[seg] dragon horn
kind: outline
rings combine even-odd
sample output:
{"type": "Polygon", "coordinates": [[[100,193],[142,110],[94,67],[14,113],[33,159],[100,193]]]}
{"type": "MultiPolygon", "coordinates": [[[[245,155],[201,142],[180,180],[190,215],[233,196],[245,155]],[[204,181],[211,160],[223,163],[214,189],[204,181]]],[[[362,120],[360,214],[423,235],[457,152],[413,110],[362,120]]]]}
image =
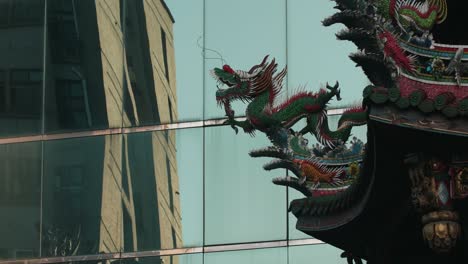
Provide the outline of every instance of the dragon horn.
{"type": "Polygon", "coordinates": [[[277,64],[275,60],[275,58],[273,58],[273,59],[269,65],[268,64],[267,69],[271,69],[271,70],[273,74],[276,70],[277,64]]]}
{"type": "Polygon", "coordinates": [[[269,55],[266,55],[262,61],[260,65],[264,65],[269,57],[269,55]]]}
{"type": "Polygon", "coordinates": [[[328,83],[327,81],[326,86],[326,88],[330,90],[336,90],[338,88],[339,84],[337,81],[336,83],[332,88],[328,83]]]}
{"type": "Polygon", "coordinates": [[[335,84],[333,87],[333,89],[338,90],[339,90],[339,83],[337,80],[335,84]]]}
{"type": "Polygon", "coordinates": [[[242,79],[248,79],[253,78],[260,74],[262,72],[260,71],[254,72],[259,68],[264,69],[266,64],[267,63],[265,63],[268,57],[268,54],[263,60],[261,64],[253,66],[248,72],[240,70],[235,71],[236,74],[242,79]]]}
{"type": "Polygon", "coordinates": [[[335,90],[339,90],[339,82],[337,81],[335,85],[332,87],[328,84],[328,81],[326,84],[326,88],[332,91],[335,90]]]}
{"type": "Polygon", "coordinates": [[[256,69],[261,67],[264,66],[269,56],[270,55],[266,55],[260,64],[258,65],[253,66],[248,72],[250,74],[252,74],[256,69]]]}
{"type": "Polygon", "coordinates": [[[335,92],[335,94],[337,98],[338,102],[339,101],[342,99],[340,95],[339,83],[337,80],[335,84],[332,88],[328,83],[327,81],[326,86],[326,88],[333,92],[335,92]]]}

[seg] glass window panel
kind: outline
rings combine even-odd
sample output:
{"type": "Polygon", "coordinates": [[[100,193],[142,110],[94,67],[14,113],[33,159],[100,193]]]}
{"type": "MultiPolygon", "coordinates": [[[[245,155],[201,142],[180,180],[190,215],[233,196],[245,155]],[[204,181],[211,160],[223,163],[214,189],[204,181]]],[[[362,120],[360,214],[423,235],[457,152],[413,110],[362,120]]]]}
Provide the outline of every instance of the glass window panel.
{"type": "MultiPolygon", "coordinates": [[[[175,73],[177,88],[176,97],[171,98],[173,113],[174,111],[174,121],[190,121],[203,119],[203,60],[202,51],[199,45],[202,45],[204,32],[203,29],[203,11],[204,0],[194,0],[190,1],[178,0],[171,1],[165,1],[175,20],[173,27],[173,52],[175,55],[176,75],[175,73]]],[[[168,58],[175,60],[169,56],[168,58]]]]}
{"type": "MultiPolygon", "coordinates": [[[[204,115],[205,119],[221,118],[225,115],[225,111],[217,106],[215,96],[217,89],[217,81],[211,76],[210,72],[214,67],[222,68],[223,64],[228,64],[235,70],[241,70],[248,71],[252,66],[260,64],[265,55],[270,55],[270,59],[275,58],[278,64],[278,72],[286,65],[286,0],[259,0],[255,1],[247,0],[232,1],[228,0],[206,0],[206,7],[205,48],[207,48],[205,56],[205,94],[204,115]]],[[[237,116],[245,115],[245,106],[241,101],[237,101],[231,105],[237,116]]]]}
{"type": "MultiPolygon", "coordinates": [[[[296,229],[296,225],[297,219],[293,214],[288,212],[289,239],[304,239],[310,238],[312,237],[296,229]]],[[[365,143],[367,142],[367,126],[366,125],[360,126],[353,127],[347,144],[349,147],[349,143],[355,137],[365,143]]],[[[288,204],[292,201],[296,199],[301,199],[305,197],[302,193],[292,188],[288,188],[288,204]]],[[[339,118],[340,120],[341,115],[330,115],[328,118],[328,123],[331,130],[336,130],[338,123],[339,118]]],[[[308,134],[304,136],[308,139],[308,146],[311,147],[318,143],[314,135],[308,134]]],[[[292,128],[296,131],[301,130],[306,124],[305,120],[301,120],[292,128]]],[[[294,176],[292,172],[288,171],[288,174],[294,176]]]]}
{"type": "Polygon", "coordinates": [[[203,197],[202,193],[203,187],[203,140],[203,129],[194,129],[176,130],[129,134],[124,136],[123,169],[123,187],[124,219],[123,223],[124,239],[123,250],[126,252],[201,246],[203,238],[203,197]]]}
{"type": "Polygon", "coordinates": [[[0,136],[14,136],[38,134],[41,132],[42,104],[42,92],[43,86],[42,77],[43,73],[44,27],[44,5],[45,1],[41,0],[35,1],[20,0],[18,1],[1,1],[0,6],[0,47],[1,55],[0,68],[2,72],[2,78],[0,86],[0,136]]]}
{"type": "Polygon", "coordinates": [[[167,98],[173,97],[172,95],[176,88],[170,82],[166,75],[165,62],[164,58],[167,58],[167,46],[166,31],[172,31],[172,22],[170,14],[159,1],[148,1],[139,0],[135,1],[122,1],[125,3],[124,20],[125,43],[126,47],[125,52],[125,57],[126,63],[125,68],[126,80],[124,104],[125,104],[124,121],[126,126],[135,126],[161,123],[161,119],[169,120],[170,112],[167,98]]]}
{"type": "Polygon", "coordinates": [[[154,257],[150,257],[130,259],[122,259],[121,262],[123,264],[134,264],[138,263],[145,264],[197,264],[203,264],[203,254],[187,254],[183,255],[163,256],[154,257]]]}
{"type": "Polygon", "coordinates": [[[30,143],[24,143],[0,145],[0,239],[0,259],[16,259],[33,258],[39,256],[40,208],[41,174],[41,142],[32,142],[30,143]]]}
{"type": "Polygon", "coordinates": [[[29,74],[29,81],[34,82],[42,82],[43,76],[42,72],[40,71],[30,71],[29,74]]]}
{"type": "Polygon", "coordinates": [[[271,159],[252,159],[248,154],[250,150],[270,146],[268,139],[260,134],[253,138],[243,133],[235,134],[231,127],[222,126],[205,128],[205,244],[217,244],[286,239],[286,191],[285,187],[275,185],[270,181],[274,177],[286,175],[286,170],[278,170],[274,172],[267,172],[263,170],[262,166],[271,159]]]}
{"type": "Polygon", "coordinates": [[[47,34],[47,51],[46,62],[47,66],[46,79],[46,128],[46,132],[60,132],[74,130],[113,128],[122,127],[122,110],[124,78],[123,38],[121,29],[122,21],[121,15],[123,8],[120,1],[101,1],[85,0],[81,1],[65,0],[50,0],[46,2],[48,7],[47,34]]]}
{"type": "Polygon", "coordinates": [[[179,181],[179,192],[182,214],[182,243],[183,247],[203,246],[203,160],[204,156],[203,151],[203,128],[193,128],[191,129],[176,130],[177,169],[177,174],[179,181]]]}
{"type": "Polygon", "coordinates": [[[6,101],[5,98],[5,85],[6,87],[5,78],[5,71],[0,70],[0,96],[4,98],[1,98],[0,101],[0,112],[4,112],[5,110],[6,101]]]}
{"type": "Polygon", "coordinates": [[[286,264],[288,260],[287,259],[287,247],[279,248],[257,249],[253,250],[233,251],[220,252],[210,253],[205,253],[205,259],[204,264],[217,264],[221,263],[226,264],[236,264],[240,263],[245,264],[286,264]]]}
{"type": "Polygon", "coordinates": [[[121,246],[123,210],[121,192],[123,181],[121,173],[122,167],[121,149],[122,145],[121,135],[114,135],[49,141],[44,142],[44,169],[43,192],[42,257],[59,256],[84,255],[102,253],[119,252],[121,246]]]}
{"type": "Polygon", "coordinates": [[[11,72],[11,80],[14,82],[24,82],[24,83],[29,81],[29,75],[27,70],[16,70],[11,72]]]}
{"type": "Polygon", "coordinates": [[[0,25],[2,26],[7,25],[9,21],[10,5],[10,1],[8,0],[1,0],[0,3],[0,25]]]}
{"type": "Polygon", "coordinates": [[[336,33],[345,27],[341,25],[335,25],[328,27],[324,27],[321,22],[327,17],[337,12],[334,8],[335,3],[331,1],[325,1],[318,4],[314,1],[304,0],[299,0],[295,1],[288,1],[288,20],[287,24],[288,34],[288,85],[291,94],[298,87],[306,85],[306,90],[316,91],[325,86],[327,82],[332,86],[338,80],[341,88],[342,101],[336,101],[336,97],[331,101],[330,106],[335,107],[346,105],[354,103],[362,98],[362,91],[369,82],[360,68],[355,67],[355,63],[348,58],[349,54],[357,51],[356,47],[353,43],[346,41],[340,41],[336,39],[336,33]]]}
{"type": "Polygon", "coordinates": [[[125,107],[124,126],[138,126],[201,119],[202,115],[202,58],[197,45],[197,38],[202,35],[203,27],[203,4],[201,0],[187,2],[179,1],[172,1],[168,3],[161,1],[126,1],[125,29],[126,49],[125,53],[126,61],[125,107]]]}
{"type": "Polygon", "coordinates": [[[315,244],[317,245],[295,246],[288,248],[289,252],[289,263],[298,264],[307,264],[314,263],[327,264],[346,263],[346,259],[341,258],[340,256],[343,250],[337,248],[327,244],[315,244]]]}
{"type": "Polygon", "coordinates": [[[43,4],[42,1],[38,1],[31,3],[31,1],[25,0],[16,0],[14,5],[11,11],[11,22],[12,22],[18,25],[28,25],[42,23],[43,21],[43,14],[36,11],[40,8],[43,8],[43,4]]]}
{"type": "Polygon", "coordinates": [[[42,71],[36,70],[11,70],[10,86],[11,90],[10,97],[13,103],[13,111],[19,115],[24,116],[41,118],[39,117],[41,110],[42,100],[37,100],[37,98],[42,98],[42,71]],[[41,76],[40,79],[36,77],[41,76]]]}

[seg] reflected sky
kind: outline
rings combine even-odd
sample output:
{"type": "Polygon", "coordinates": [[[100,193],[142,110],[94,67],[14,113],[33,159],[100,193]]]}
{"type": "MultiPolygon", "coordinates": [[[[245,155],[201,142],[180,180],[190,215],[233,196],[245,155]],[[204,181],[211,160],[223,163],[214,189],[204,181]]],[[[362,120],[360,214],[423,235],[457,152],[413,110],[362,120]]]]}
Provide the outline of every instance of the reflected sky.
{"type": "Polygon", "coordinates": [[[264,147],[271,145],[265,135],[260,134],[253,138],[245,134],[235,134],[229,126],[205,128],[205,245],[246,242],[276,240],[286,240],[286,215],[287,211],[286,196],[286,188],[272,184],[271,179],[277,175],[285,176],[286,170],[277,170],[273,172],[267,172],[261,167],[271,159],[265,158],[252,158],[247,154],[250,150],[264,147]]]}
{"type": "Polygon", "coordinates": [[[335,2],[329,1],[290,0],[288,5],[288,85],[291,93],[297,86],[306,85],[306,90],[316,90],[328,83],[332,85],[338,80],[340,84],[342,101],[337,102],[335,99],[330,103],[330,107],[346,106],[360,101],[362,96],[362,91],[368,83],[367,79],[360,68],[355,67],[355,64],[348,57],[349,54],[357,51],[355,45],[350,42],[337,40],[335,34],[345,27],[341,25],[336,25],[328,27],[324,27],[320,21],[337,12],[333,8],[335,2]]]}
{"type": "Polygon", "coordinates": [[[197,44],[198,39],[203,38],[203,0],[192,0],[188,1],[180,0],[172,0],[170,1],[165,1],[175,19],[173,28],[174,34],[174,45],[176,61],[176,67],[178,110],[179,121],[199,120],[203,120],[203,59],[201,51],[197,44]]]}
{"type": "Polygon", "coordinates": [[[180,197],[182,216],[182,225],[183,243],[185,247],[196,246],[201,246],[203,243],[203,175],[203,129],[199,128],[193,129],[185,129],[176,131],[176,142],[178,171],[179,179],[180,197]]]}

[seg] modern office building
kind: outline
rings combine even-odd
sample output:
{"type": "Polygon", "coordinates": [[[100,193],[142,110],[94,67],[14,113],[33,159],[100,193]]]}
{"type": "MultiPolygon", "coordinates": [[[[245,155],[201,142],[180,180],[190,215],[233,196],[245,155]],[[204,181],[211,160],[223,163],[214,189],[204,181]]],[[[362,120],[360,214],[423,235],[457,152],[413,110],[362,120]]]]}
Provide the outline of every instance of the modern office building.
{"type": "MultiPolygon", "coordinates": [[[[294,230],[295,218],[286,211],[289,201],[300,196],[295,191],[271,184],[272,173],[263,171],[262,166],[267,160],[252,160],[247,154],[250,149],[269,145],[268,139],[233,133],[231,126],[224,126],[224,111],[215,105],[216,82],[208,78],[210,69],[228,63],[241,69],[248,69],[267,54],[274,55],[283,67],[287,62],[291,73],[285,86],[289,93],[304,80],[301,76],[313,77],[308,89],[316,89],[326,81],[335,82],[332,69],[352,72],[344,85],[357,83],[356,87],[344,92],[345,104],[352,102],[365,81],[343,55],[349,49],[334,41],[333,30],[319,34],[330,35],[324,42],[316,42],[302,30],[319,30],[320,26],[309,22],[321,20],[332,7],[327,1],[310,16],[305,11],[313,7],[309,1],[265,0],[243,1],[211,0],[33,0],[0,0],[0,263],[131,262],[176,264],[253,263],[318,263],[337,263],[340,251],[294,230]],[[335,43],[341,53],[325,58],[320,49],[330,44],[335,43]],[[299,52],[316,52],[307,56],[318,59],[313,63],[299,52]],[[309,43],[319,48],[310,50],[309,43]],[[309,61],[305,70],[303,60],[309,61]]],[[[233,104],[237,115],[242,116],[243,104],[233,104]]]]}
{"type": "Polygon", "coordinates": [[[177,162],[175,156],[175,134],[173,130],[155,134],[123,134],[118,130],[124,125],[133,127],[170,121],[177,117],[176,107],[175,68],[172,29],[174,20],[166,5],[160,1],[6,1],[2,2],[3,21],[0,33],[2,41],[2,91],[1,135],[11,141],[31,141],[27,143],[2,145],[2,217],[3,222],[1,254],[4,259],[65,256],[104,252],[134,251],[181,246],[180,202],[176,193],[178,189],[177,162]],[[104,135],[82,139],[80,135],[91,135],[90,129],[104,135]],[[146,161],[137,161],[139,153],[144,153],[146,161]],[[44,140],[47,136],[58,140],[44,140]]]}

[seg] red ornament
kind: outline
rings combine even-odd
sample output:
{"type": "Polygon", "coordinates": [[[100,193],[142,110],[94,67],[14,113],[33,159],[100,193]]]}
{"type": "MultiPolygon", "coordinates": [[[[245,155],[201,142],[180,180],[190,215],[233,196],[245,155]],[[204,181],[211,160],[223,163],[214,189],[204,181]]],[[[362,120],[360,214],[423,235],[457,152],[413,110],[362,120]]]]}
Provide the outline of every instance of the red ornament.
{"type": "Polygon", "coordinates": [[[224,71],[229,73],[234,74],[234,71],[229,65],[225,64],[227,65],[223,65],[223,69],[224,71]]]}

